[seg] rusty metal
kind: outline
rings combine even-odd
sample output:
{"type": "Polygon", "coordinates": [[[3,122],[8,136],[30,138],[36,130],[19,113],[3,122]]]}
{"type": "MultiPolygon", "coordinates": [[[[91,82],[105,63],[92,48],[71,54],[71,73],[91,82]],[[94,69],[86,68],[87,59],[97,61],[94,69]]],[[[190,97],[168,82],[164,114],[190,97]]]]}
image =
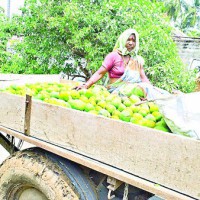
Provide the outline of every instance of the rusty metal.
{"type": "Polygon", "coordinates": [[[107,182],[109,185],[107,187],[109,191],[108,192],[108,198],[109,200],[114,198],[115,196],[116,195],[112,195],[112,192],[116,190],[120,185],[122,185],[123,182],[116,179],[112,177],[107,176],[109,177],[107,177],[107,182]]]}
{"type": "Polygon", "coordinates": [[[108,194],[107,196],[108,200],[110,200],[116,197],[115,196],[115,195],[110,194],[113,192],[111,191],[113,190],[109,189],[108,194]]]}
{"type": "Polygon", "coordinates": [[[123,198],[123,200],[128,200],[128,188],[129,186],[126,182],[125,184],[123,198]]]}

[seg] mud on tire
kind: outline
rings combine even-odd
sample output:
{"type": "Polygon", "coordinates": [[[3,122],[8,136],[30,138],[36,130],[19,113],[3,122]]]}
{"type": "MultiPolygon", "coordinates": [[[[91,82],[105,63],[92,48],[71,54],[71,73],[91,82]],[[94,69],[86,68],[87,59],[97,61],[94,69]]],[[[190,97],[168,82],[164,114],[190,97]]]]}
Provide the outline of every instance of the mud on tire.
{"type": "Polygon", "coordinates": [[[85,200],[97,200],[98,198],[95,190],[92,184],[86,176],[78,165],[66,159],[57,156],[51,153],[38,148],[33,148],[18,152],[11,157],[4,161],[0,167],[0,200],[25,200],[33,199],[42,200],[78,200],[76,199],[85,200]]]}

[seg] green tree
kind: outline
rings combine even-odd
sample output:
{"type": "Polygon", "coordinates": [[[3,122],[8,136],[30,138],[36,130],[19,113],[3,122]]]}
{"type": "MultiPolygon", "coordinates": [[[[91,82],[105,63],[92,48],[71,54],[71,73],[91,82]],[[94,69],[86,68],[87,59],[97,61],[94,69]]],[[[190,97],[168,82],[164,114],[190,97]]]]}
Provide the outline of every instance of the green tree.
{"type": "Polygon", "coordinates": [[[200,1],[198,0],[190,1],[190,2],[183,0],[165,0],[167,1],[163,1],[165,5],[165,8],[167,13],[170,17],[172,22],[173,22],[175,27],[177,27],[185,33],[189,35],[189,36],[193,36],[200,37],[200,32],[199,28],[200,20],[200,1]]]}
{"type": "Polygon", "coordinates": [[[21,44],[17,46],[19,56],[14,55],[12,59],[4,65],[3,71],[8,71],[15,66],[19,73],[58,73],[63,70],[64,63],[66,63],[66,72],[70,75],[83,77],[87,79],[100,67],[106,54],[112,50],[117,39],[121,32],[128,28],[134,28],[140,33],[140,49],[139,54],[145,58],[146,62],[145,69],[153,84],[159,87],[169,90],[173,88],[188,92],[194,90],[194,81],[189,73],[185,71],[183,64],[179,58],[176,46],[171,37],[171,28],[169,25],[169,19],[162,13],[165,9],[162,3],[156,2],[153,3],[148,0],[135,0],[130,2],[129,0],[120,1],[116,0],[96,0],[92,1],[86,0],[76,0],[72,1],[60,0],[55,1],[51,0],[40,0],[40,4],[35,0],[27,0],[23,12],[23,17],[13,19],[14,24],[19,24],[17,31],[24,34],[24,40],[21,44]],[[72,60],[71,64],[65,60],[72,60]]]}
{"type": "Polygon", "coordinates": [[[7,40],[9,36],[8,33],[6,33],[5,29],[7,20],[5,16],[5,12],[4,12],[3,8],[0,7],[0,64],[6,62],[7,58],[6,46],[7,40]]]}

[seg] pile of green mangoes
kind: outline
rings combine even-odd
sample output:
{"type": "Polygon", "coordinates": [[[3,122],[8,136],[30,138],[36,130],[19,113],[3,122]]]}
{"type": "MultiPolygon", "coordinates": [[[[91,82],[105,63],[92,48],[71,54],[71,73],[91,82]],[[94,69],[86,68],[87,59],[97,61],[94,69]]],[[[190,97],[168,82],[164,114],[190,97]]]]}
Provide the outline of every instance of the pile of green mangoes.
{"type": "Polygon", "coordinates": [[[110,118],[136,124],[143,126],[160,130],[167,132],[171,132],[164,120],[162,115],[159,111],[159,107],[153,102],[148,102],[144,103],[140,100],[143,95],[142,91],[138,88],[134,88],[133,90],[124,91],[128,95],[120,96],[117,94],[109,93],[107,89],[103,86],[99,85],[94,85],[88,89],[75,90],[74,87],[78,85],[67,83],[37,83],[33,84],[27,84],[22,86],[16,85],[12,85],[1,91],[19,95],[23,95],[23,96],[27,94],[33,96],[33,98],[39,100],[52,104],[65,107],[70,109],[74,109],[90,113],[97,115],[101,115],[110,118]]]}

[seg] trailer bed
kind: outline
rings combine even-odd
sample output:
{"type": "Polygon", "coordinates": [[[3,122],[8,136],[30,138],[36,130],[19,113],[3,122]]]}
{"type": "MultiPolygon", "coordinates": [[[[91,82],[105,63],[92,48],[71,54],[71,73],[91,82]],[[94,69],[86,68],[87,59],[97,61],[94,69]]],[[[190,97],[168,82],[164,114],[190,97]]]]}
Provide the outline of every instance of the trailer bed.
{"type": "Polygon", "coordinates": [[[199,171],[200,161],[200,141],[193,139],[144,127],[121,121],[98,116],[88,113],[49,104],[35,100],[32,101],[28,136],[24,134],[25,131],[24,126],[26,123],[25,114],[26,110],[25,107],[26,101],[25,97],[18,96],[4,93],[0,93],[0,131],[14,136],[18,138],[67,158],[73,161],[120,180],[140,188],[158,195],[166,199],[200,199],[200,175],[199,171]]]}

